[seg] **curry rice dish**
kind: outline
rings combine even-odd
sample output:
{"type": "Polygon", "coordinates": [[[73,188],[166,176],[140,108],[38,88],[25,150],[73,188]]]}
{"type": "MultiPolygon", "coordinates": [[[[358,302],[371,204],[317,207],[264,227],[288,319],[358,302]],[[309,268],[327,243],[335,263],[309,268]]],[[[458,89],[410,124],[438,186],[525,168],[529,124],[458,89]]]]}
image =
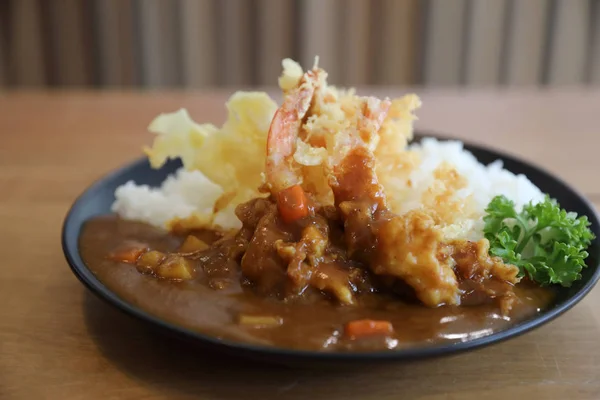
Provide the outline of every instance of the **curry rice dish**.
{"type": "Polygon", "coordinates": [[[306,72],[295,62],[286,58],[279,84],[285,99],[280,107],[264,92],[238,92],[227,101],[228,119],[221,128],[194,122],[185,109],[157,116],[148,129],[156,135],[153,145],[145,151],[153,168],[160,168],[169,158],[181,158],[183,167],[156,189],[130,182],[116,189],[113,215],[97,217],[85,223],[79,245],[85,263],[102,282],[128,302],[169,321],[218,338],[277,347],[326,351],[368,351],[464,341],[488,335],[537,314],[552,301],[552,285],[568,286],[580,277],[592,236],[587,218],[563,210],[524,176],[504,170],[500,161],[483,166],[457,142],[428,138],[411,144],[414,113],[422,104],[414,94],[391,100],[359,96],[352,90],[342,90],[327,84],[327,73],[316,65],[306,72]]]}

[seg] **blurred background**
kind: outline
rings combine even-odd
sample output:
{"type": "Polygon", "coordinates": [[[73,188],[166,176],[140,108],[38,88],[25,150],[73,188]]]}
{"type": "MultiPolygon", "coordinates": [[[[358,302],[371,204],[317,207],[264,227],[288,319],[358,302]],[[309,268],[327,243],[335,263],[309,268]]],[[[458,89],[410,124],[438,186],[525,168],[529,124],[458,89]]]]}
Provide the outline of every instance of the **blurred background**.
{"type": "Polygon", "coordinates": [[[310,67],[316,54],[320,56],[320,65],[329,70],[331,82],[345,85],[508,86],[600,85],[600,0],[0,0],[0,88],[79,87],[102,88],[208,88],[234,86],[274,85],[281,70],[281,58],[291,57],[310,67]]]}

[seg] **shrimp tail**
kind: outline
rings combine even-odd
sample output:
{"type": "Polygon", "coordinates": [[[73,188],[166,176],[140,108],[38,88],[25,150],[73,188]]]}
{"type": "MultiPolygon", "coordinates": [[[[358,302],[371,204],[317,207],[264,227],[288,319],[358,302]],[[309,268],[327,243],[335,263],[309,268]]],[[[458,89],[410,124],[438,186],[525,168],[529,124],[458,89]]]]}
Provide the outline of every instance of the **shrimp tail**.
{"type": "Polygon", "coordinates": [[[314,94],[315,86],[305,85],[300,85],[298,92],[292,97],[288,97],[294,101],[286,100],[284,103],[276,112],[270,126],[267,141],[267,157],[266,172],[267,182],[270,183],[272,191],[278,192],[292,186],[300,183],[300,179],[298,175],[291,166],[291,159],[295,150],[295,143],[304,118],[308,111],[314,94]]]}

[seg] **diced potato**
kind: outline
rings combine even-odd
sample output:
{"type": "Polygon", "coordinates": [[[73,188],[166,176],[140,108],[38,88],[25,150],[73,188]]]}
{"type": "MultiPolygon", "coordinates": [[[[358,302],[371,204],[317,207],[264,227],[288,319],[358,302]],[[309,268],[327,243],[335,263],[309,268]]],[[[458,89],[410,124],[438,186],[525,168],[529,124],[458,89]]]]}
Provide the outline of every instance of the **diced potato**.
{"type": "Polygon", "coordinates": [[[167,257],[155,270],[156,275],[161,278],[179,280],[188,280],[193,278],[193,268],[192,263],[188,259],[176,254],[169,254],[167,257]]]}
{"type": "Polygon", "coordinates": [[[239,316],[239,324],[245,326],[257,328],[266,328],[275,327],[279,326],[283,324],[283,319],[278,316],[257,316],[251,315],[243,314],[239,316]]]}
{"type": "Polygon", "coordinates": [[[144,253],[140,256],[137,261],[137,268],[139,272],[146,273],[153,273],[158,267],[165,258],[167,256],[163,253],[155,250],[144,253]]]}
{"type": "Polygon", "coordinates": [[[208,244],[193,235],[188,235],[187,237],[180,247],[179,250],[180,253],[190,253],[198,251],[202,251],[209,248],[208,244]]]}
{"type": "Polygon", "coordinates": [[[352,286],[349,281],[349,272],[337,267],[335,264],[320,264],[316,272],[311,277],[311,284],[316,288],[322,291],[332,294],[342,304],[350,305],[355,304],[355,299],[354,292],[351,290],[352,286]]]}

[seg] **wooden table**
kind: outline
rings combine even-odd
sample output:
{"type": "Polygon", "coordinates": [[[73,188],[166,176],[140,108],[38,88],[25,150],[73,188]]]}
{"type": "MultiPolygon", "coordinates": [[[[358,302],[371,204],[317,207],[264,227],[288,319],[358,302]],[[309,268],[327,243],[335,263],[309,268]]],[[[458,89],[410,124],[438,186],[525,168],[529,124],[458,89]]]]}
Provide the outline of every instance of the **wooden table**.
{"type": "MultiPolygon", "coordinates": [[[[0,93],[0,254],[3,261],[0,268],[0,399],[173,399],[186,398],[243,399],[480,399],[600,399],[600,289],[596,289],[579,305],[559,319],[527,335],[502,344],[455,357],[354,372],[297,371],[258,365],[232,358],[221,358],[187,350],[184,346],[148,332],[145,327],[118,312],[89,294],[71,273],[63,257],[59,241],[62,220],[74,198],[95,179],[140,155],[140,147],[152,139],[145,129],[155,114],[186,106],[198,121],[223,121],[225,93],[76,93],[0,93]]],[[[492,145],[527,158],[560,175],[600,205],[600,171],[598,123],[600,116],[600,91],[567,90],[552,92],[469,92],[441,91],[421,92],[424,103],[417,126],[492,145]]]]}

